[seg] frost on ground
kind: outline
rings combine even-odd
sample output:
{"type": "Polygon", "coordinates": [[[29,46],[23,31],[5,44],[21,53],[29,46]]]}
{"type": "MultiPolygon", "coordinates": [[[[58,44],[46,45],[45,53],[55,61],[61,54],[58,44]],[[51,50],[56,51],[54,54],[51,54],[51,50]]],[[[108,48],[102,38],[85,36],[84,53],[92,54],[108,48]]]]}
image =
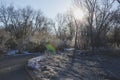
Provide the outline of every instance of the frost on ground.
{"type": "Polygon", "coordinates": [[[29,68],[39,70],[40,66],[39,62],[44,60],[45,58],[45,56],[39,56],[34,58],[33,58],[29,60],[27,65],[29,68]]]}
{"type": "Polygon", "coordinates": [[[109,56],[105,55],[101,55],[95,54],[96,55],[84,54],[78,54],[80,53],[75,54],[74,58],[73,59],[72,54],[68,54],[66,53],[63,55],[58,55],[42,57],[38,57],[30,59],[27,65],[32,67],[32,72],[36,75],[34,75],[37,79],[35,80],[120,80],[120,62],[119,64],[120,58],[118,57],[109,56]],[[29,64],[30,62],[30,66],[29,64]]]}
{"type": "Polygon", "coordinates": [[[18,54],[18,50],[10,50],[6,52],[6,55],[18,55],[27,54],[31,54],[33,53],[29,53],[28,51],[23,51],[23,53],[22,54],[18,54]]]}
{"type": "Polygon", "coordinates": [[[60,71],[64,71],[64,70],[66,67],[69,60],[69,58],[68,57],[64,55],[65,56],[57,55],[52,56],[54,55],[50,56],[48,56],[44,57],[46,56],[41,56],[34,58],[30,59],[28,62],[28,66],[31,67],[35,75],[38,79],[39,80],[50,80],[56,77],[57,77],[57,76],[60,71]]]}
{"type": "Polygon", "coordinates": [[[70,51],[74,50],[74,48],[66,48],[63,50],[70,51]]]}

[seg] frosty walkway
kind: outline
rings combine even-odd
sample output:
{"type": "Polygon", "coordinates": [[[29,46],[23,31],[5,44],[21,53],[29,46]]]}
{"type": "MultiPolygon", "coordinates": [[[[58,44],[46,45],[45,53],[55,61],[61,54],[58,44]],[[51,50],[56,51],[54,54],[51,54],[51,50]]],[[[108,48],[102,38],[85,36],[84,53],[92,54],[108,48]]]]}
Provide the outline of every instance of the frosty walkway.
{"type": "Polygon", "coordinates": [[[69,64],[69,66],[62,72],[60,72],[58,78],[54,80],[120,80],[120,57],[116,57],[103,55],[92,55],[84,54],[86,55],[81,54],[77,54],[76,56],[75,54],[75,57],[73,61],[73,63],[69,64]]]}
{"type": "Polygon", "coordinates": [[[29,54],[31,55],[26,55],[16,56],[12,56],[6,57],[2,59],[0,59],[0,80],[31,80],[31,79],[27,72],[25,71],[24,66],[24,65],[29,58],[30,60],[30,58],[38,56],[40,54],[29,54]]]}
{"type": "MultiPolygon", "coordinates": [[[[114,56],[99,54],[91,54],[83,53],[81,54],[82,51],[77,51],[77,52],[74,57],[70,54],[74,53],[71,51],[67,51],[63,53],[61,57],[61,55],[56,55],[60,58],[55,57],[55,56],[51,58],[44,60],[39,61],[37,58],[38,62],[38,64],[41,65],[38,69],[38,71],[33,71],[33,72],[38,80],[40,79],[41,80],[44,78],[51,80],[120,80],[120,56],[114,56]],[[68,58],[70,59],[67,59],[68,58]],[[47,75],[44,75],[45,74],[47,75]],[[52,77],[49,77],[50,76],[52,77]]],[[[35,60],[31,61],[34,63],[33,61],[35,60]]],[[[36,60],[35,61],[36,63],[36,60]]]]}

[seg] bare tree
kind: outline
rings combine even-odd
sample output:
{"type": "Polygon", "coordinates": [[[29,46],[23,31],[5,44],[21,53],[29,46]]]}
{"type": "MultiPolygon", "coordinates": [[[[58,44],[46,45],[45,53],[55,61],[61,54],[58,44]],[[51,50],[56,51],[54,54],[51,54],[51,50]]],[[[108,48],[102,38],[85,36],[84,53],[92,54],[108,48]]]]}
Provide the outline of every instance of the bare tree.
{"type": "Polygon", "coordinates": [[[94,24],[93,26],[94,22],[93,23],[94,19],[94,16],[95,10],[97,3],[97,1],[95,0],[80,0],[82,1],[78,0],[74,0],[76,5],[79,7],[83,6],[84,7],[87,9],[88,13],[88,20],[87,21],[89,26],[90,34],[91,38],[90,36],[91,44],[90,42],[92,49],[93,47],[93,32],[94,24]]]}
{"type": "Polygon", "coordinates": [[[57,22],[55,27],[54,28],[57,32],[57,34],[56,34],[59,39],[64,40],[66,36],[66,20],[64,15],[62,14],[57,14],[56,20],[57,22]]]}
{"type": "Polygon", "coordinates": [[[53,27],[57,37],[62,40],[64,41],[65,40],[72,40],[72,39],[74,35],[74,29],[75,31],[74,26],[73,16],[69,14],[57,14],[56,19],[56,21],[53,27]]]}
{"type": "Polygon", "coordinates": [[[8,8],[4,5],[0,5],[0,21],[6,28],[8,26],[10,18],[9,12],[9,8],[8,8]]]}
{"type": "Polygon", "coordinates": [[[111,15],[112,11],[111,13],[113,7],[114,1],[106,0],[102,1],[98,0],[74,0],[76,5],[79,7],[83,6],[84,7],[86,8],[88,13],[87,12],[88,16],[87,20],[88,30],[90,31],[88,31],[90,35],[89,34],[90,38],[90,42],[91,40],[90,46],[91,44],[92,50],[93,50],[95,46],[99,46],[103,43],[99,41],[105,41],[104,37],[105,38],[106,38],[106,34],[109,29],[111,25],[111,21],[110,20],[111,15]]]}
{"type": "Polygon", "coordinates": [[[35,24],[34,28],[35,26],[34,30],[35,29],[34,31],[41,31],[45,24],[46,20],[46,19],[43,15],[41,11],[40,10],[36,12],[35,21],[34,25],[35,24]]]}
{"type": "Polygon", "coordinates": [[[5,7],[7,6],[3,5],[0,7],[1,11],[0,9],[0,21],[4,26],[6,31],[10,32],[12,37],[13,37],[17,40],[19,49],[24,48],[23,45],[23,44],[27,42],[26,40],[28,40],[28,38],[32,31],[32,26],[33,16],[34,18],[33,14],[33,10],[29,7],[28,7],[21,9],[15,9],[14,6],[10,6],[12,5],[5,7]]]}
{"type": "Polygon", "coordinates": [[[68,38],[70,40],[72,40],[75,34],[75,24],[73,15],[68,13],[67,15],[66,13],[66,21],[68,29],[68,35],[69,33],[68,38]]]}
{"type": "Polygon", "coordinates": [[[113,24],[111,29],[112,31],[112,35],[110,40],[115,46],[116,48],[116,46],[119,47],[120,43],[120,18],[119,20],[120,16],[120,8],[118,6],[118,9],[114,11],[113,12],[111,18],[111,20],[113,24]]]}

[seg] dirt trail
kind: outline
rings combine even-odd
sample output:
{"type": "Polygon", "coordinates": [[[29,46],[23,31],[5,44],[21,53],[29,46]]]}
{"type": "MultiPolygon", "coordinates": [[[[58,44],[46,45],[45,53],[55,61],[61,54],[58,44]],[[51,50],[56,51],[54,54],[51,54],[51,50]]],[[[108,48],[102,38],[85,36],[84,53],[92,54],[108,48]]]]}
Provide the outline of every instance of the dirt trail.
{"type": "Polygon", "coordinates": [[[120,57],[109,56],[105,55],[99,55],[97,54],[93,55],[77,53],[74,57],[73,62],[69,64],[67,68],[62,72],[60,72],[58,78],[54,80],[120,80],[120,57]]]}
{"type": "Polygon", "coordinates": [[[8,56],[4,58],[0,59],[0,80],[31,80],[31,78],[25,70],[24,67],[28,59],[33,58],[31,57],[35,57],[41,54],[29,54],[31,55],[27,55],[13,56],[8,56]]]}

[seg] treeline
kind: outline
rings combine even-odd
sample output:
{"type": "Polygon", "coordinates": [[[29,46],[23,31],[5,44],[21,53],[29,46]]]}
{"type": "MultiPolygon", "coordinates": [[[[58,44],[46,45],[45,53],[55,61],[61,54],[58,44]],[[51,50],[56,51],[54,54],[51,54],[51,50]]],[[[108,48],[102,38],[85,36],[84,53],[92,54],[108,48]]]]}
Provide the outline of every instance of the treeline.
{"type": "Polygon", "coordinates": [[[74,3],[79,7],[84,7],[84,9],[86,9],[88,13],[86,19],[85,23],[83,23],[79,25],[80,22],[77,22],[77,26],[76,30],[78,35],[77,34],[76,43],[77,43],[76,47],[79,48],[89,49],[102,48],[111,48],[109,47],[113,48],[120,47],[120,4],[116,1],[118,0],[74,0],[74,3]]]}
{"type": "Polygon", "coordinates": [[[7,6],[5,5],[0,5],[0,40],[0,48],[1,52],[13,49],[15,49],[19,50],[20,54],[23,50],[34,51],[44,51],[46,42],[47,43],[50,43],[54,45],[57,48],[55,49],[63,50],[64,46],[66,46],[66,44],[64,44],[64,42],[67,38],[71,38],[69,39],[72,40],[73,32],[72,25],[69,17],[66,14],[66,19],[62,14],[58,14],[56,18],[56,22],[53,22],[53,20],[48,18],[45,16],[44,15],[41,10],[36,11],[29,6],[28,6],[24,8],[16,8],[12,5],[7,6]]]}
{"type": "Polygon", "coordinates": [[[18,49],[20,53],[24,50],[33,51],[44,51],[46,43],[50,43],[54,45],[58,50],[63,50],[63,48],[68,47],[74,47],[74,46],[79,49],[90,49],[104,47],[104,48],[109,47],[120,47],[120,4],[116,1],[118,0],[74,0],[74,6],[75,4],[78,8],[82,8],[86,9],[87,13],[85,17],[85,21],[84,22],[80,22],[80,21],[75,19],[74,15],[72,14],[71,10],[69,11],[65,14],[58,14],[55,19],[55,20],[45,17],[41,10],[37,10],[37,11],[28,6],[29,7],[21,8],[17,8],[11,5],[7,6],[1,4],[0,7],[0,51],[3,52],[12,49],[18,49]]]}

